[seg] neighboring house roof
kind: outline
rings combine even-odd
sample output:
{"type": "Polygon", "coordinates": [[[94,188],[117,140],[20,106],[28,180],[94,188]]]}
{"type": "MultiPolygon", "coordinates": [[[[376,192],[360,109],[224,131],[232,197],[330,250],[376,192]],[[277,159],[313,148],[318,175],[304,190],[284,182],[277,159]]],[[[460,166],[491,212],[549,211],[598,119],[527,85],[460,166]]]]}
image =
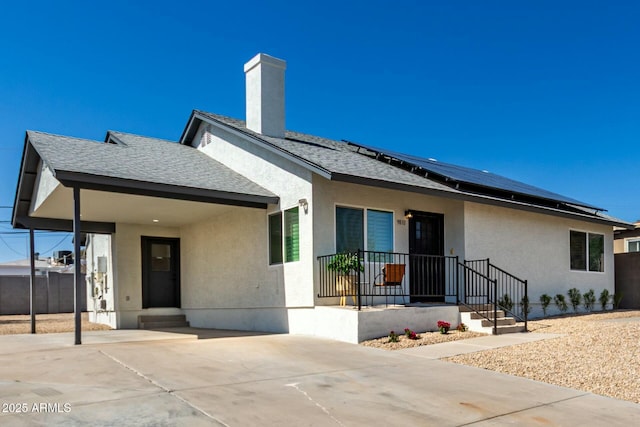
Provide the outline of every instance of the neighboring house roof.
{"type": "Polygon", "coordinates": [[[338,141],[297,132],[285,131],[285,138],[269,137],[246,128],[244,121],[195,109],[180,139],[180,144],[191,145],[200,123],[205,122],[234,131],[254,142],[262,145],[332,180],[356,183],[423,193],[551,214],[631,228],[629,223],[605,214],[601,208],[536,187],[500,176],[476,170],[395,153],[344,141],[338,141]],[[480,182],[482,176],[487,178],[480,182]]]}
{"type": "Polygon", "coordinates": [[[277,203],[279,199],[276,195],[196,149],[169,141],[112,131],[108,132],[105,143],[39,132],[27,131],[23,158],[14,211],[14,224],[20,224],[18,217],[27,217],[35,182],[38,164],[40,158],[59,181],[65,185],[98,190],[176,198],[177,199],[257,207],[265,207],[269,203],[277,203]]]}

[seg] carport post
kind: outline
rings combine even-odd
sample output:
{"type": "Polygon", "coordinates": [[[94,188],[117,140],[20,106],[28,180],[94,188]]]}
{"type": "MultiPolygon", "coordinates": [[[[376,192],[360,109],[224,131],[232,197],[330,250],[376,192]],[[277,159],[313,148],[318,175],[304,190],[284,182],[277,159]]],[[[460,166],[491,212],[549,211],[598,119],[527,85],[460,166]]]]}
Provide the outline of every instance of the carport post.
{"type": "Polygon", "coordinates": [[[81,245],[80,226],[80,188],[76,186],[73,189],[74,211],[73,222],[74,244],[74,295],[75,331],[75,345],[81,345],[81,288],[82,284],[81,265],[81,256],[80,249],[81,245]]]}
{"type": "Polygon", "coordinates": [[[30,313],[31,333],[34,334],[36,333],[36,316],[35,293],[35,259],[34,236],[34,232],[33,228],[29,228],[30,252],[30,313]]]}

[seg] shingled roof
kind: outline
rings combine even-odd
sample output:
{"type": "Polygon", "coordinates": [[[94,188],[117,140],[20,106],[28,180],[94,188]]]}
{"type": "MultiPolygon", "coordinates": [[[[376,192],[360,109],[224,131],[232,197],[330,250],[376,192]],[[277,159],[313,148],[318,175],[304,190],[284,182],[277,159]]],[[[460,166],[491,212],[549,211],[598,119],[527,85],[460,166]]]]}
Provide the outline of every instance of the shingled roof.
{"type": "MultiPolygon", "coordinates": [[[[510,192],[499,188],[486,187],[457,182],[446,177],[424,173],[411,165],[386,155],[382,156],[364,146],[343,141],[338,141],[298,132],[286,131],[284,138],[266,136],[248,129],[244,121],[199,110],[194,110],[180,140],[181,144],[191,145],[199,124],[202,121],[232,129],[252,140],[276,149],[284,155],[325,173],[329,179],[422,193],[507,207],[610,224],[628,228],[630,224],[606,214],[599,208],[522,183],[521,188],[537,189],[537,194],[526,194],[510,192]]],[[[518,183],[507,178],[499,177],[512,183],[518,183]]]]}
{"type": "Polygon", "coordinates": [[[98,190],[173,198],[187,200],[264,208],[269,203],[278,203],[278,196],[198,150],[171,141],[112,131],[108,132],[105,142],[77,138],[32,131],[27,131],[14,212],[14,226],[21,224],[18,218],[27,218],[35,183],[35,177],[40,159],[49,168],[58,181],[65,185],[98,190]]]}

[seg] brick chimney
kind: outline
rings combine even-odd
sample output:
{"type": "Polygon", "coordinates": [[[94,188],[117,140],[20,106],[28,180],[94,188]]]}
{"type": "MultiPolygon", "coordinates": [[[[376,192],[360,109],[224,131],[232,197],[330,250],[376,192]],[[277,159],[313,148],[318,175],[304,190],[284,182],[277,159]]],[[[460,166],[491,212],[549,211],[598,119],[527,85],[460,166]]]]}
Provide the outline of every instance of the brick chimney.
{"type": "Polygon", "coordinates": [[[284,75],[286,67],[286,62],[260,52],[243,66],[246,78],[246,124],[247,128],[263,135],[283,138],[285,134],[285,120],[284,75]]]}

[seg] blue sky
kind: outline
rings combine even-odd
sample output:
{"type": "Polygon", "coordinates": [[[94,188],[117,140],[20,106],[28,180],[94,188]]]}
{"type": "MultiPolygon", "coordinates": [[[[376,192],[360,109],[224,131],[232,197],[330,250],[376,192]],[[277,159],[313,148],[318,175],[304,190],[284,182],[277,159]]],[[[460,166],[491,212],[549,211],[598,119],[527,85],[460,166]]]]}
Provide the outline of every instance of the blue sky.
{"type": "MultiPolygon", "coordinates": [[[[12,206],[26,129],[101,140],[109,129],[177,140],[193,108],[244,118],[244,63],[260,51],[287,60],[286,90],[287,128],[336,139],[346,139],[494,172],[608,209],[610,214],[631,222],[640,218],[639,175],[640,105],[640,3],[633,1],[600,2],[584,1],[325,1],[319,2],[263,1],[226,2],[212,1],[97,1],[11,2],[3,5],[0,23],[0,206],[12,206]]],[[[25,257],[26,236],[13,234],[9,224],[0,222],[0,262],[25,257]]],[[[36,251],[71,248],[70,237],[42,233],[36,238],[36,251]]],[[[12,210],[0,207],[0,221],[8,221],[12,210]]]]}

